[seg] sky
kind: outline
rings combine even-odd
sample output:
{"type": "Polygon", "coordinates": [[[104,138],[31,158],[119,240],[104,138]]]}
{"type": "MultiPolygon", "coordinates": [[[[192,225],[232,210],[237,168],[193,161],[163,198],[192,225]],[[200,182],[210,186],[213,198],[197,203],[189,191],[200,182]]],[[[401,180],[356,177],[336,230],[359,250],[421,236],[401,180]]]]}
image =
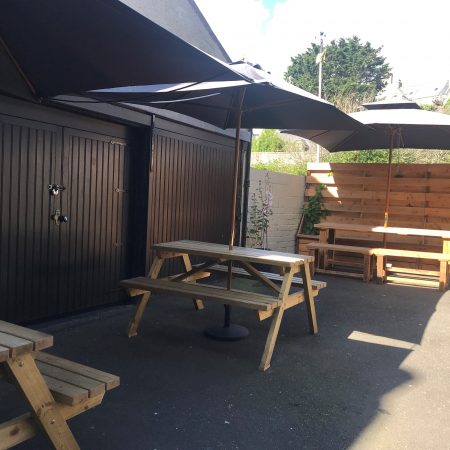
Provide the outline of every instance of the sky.
{"type": "Polygon", "coordinates": [[[314,42],[319,43],[320,31],[325,33],[324,44],[334,39],[358,36],[364,43],[369,42],[374,48],[383,47],[381,54],[391,66],[394,80],[400,79],[406,86],[424,86],[434,83],[442,84],[450,78],[450,0],[415,1],[411,0],[308,0],[195,0],[206,19],[232,60],[243,59],[260,65],[275,76],[282,77],[290,62],[291,57],[303,52],[314,42]]]}

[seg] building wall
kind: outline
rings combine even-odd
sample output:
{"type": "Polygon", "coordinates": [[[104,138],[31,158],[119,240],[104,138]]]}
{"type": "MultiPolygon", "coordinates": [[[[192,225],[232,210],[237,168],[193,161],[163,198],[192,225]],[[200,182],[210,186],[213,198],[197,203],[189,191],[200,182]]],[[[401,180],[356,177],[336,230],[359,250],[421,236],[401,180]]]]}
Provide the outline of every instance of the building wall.
{"type": "MultiPolygon", "coordinates": [[[[273,214],[270,218],[268,237],[269,248],[273,250],[294,253],[295,251],[295,237],[298,224],[300,220],[303,204],[305,185],[305,177],[303,176],[278,173],[262,171],[262,170],[251,169],[250,174],[249,211],[252,205],[252,194],[257,191],[260,180],[263,186],[267,172],[272,187],[273,203],[273,214]]],[[[252,242],[248,239],[248,246],[252,242]]],[[[250,227],[250,218],[248,217],[249,225],[250,227]]]]}

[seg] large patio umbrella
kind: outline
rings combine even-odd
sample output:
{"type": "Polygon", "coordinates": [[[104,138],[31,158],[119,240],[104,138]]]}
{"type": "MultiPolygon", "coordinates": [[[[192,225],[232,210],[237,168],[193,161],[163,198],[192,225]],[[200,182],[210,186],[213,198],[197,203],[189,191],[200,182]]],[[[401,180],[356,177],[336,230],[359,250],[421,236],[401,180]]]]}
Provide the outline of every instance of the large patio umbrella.
{"type": "Polygon", "coordinates": [[[228,80],[242,79],[241,75],[236,73],[226,64],[206,54],[145,17],[118,0],[2,0],[0,12],[0,44],[7,52],[31,90],[37,97],[46,97],[114,86],[163,83],[195,82],[218,78],[228,80]]]}
{"type": "MultiPolygon", "coordinates": [[[[388,226],[389,216],[389,206],[392,172],[392,152],[394,148],[437,149],[450,149],[450,115],[422,110],[417,103],[408,101],[394,102],[385,101],[363,104],[366,110],[349,114],[353,119],[367,126],[350,132],[332,129],[317,133],[311,133],[309,138],[323,146],[331,152],[354,150],[388,149],[388,169],[386,193],[384,212],[384,226],[388,226]]],[[[290,129],[282,132],[304,136],[303,130],[294,130],[290,129]]]]}
{"type": "MultiPolygon", "coordinates": [[[[224,129],[232,128],[236,130],[232,196],[230,216],[230,228],[229,249],[233,250],[235,233],[235,217],[240,151],[240,128],[276,128],[301,127],[308,130],[340,129],[352,132],[364,126],[339,110],[332,104],[308,92],[281,81],[276,81],[259,67],[245,62],[239,62],[230,66],[247,81],[222,83],[218,82],[203,83],[192,86],[181,85],[172,87],[164,86],[135,86],[84,93],[86,95],[101,101],[129,102],[150,105],[167,109],[196,118],[224,129]]],[[[236,326],[230,329],[229,308],[226,306],[225,326],[211,329],[207,335],[222,339],[236,339],[243,330],[236,326]]],[[[231,267],[229,267],[227,287],[231,288],[231,267]]]]}

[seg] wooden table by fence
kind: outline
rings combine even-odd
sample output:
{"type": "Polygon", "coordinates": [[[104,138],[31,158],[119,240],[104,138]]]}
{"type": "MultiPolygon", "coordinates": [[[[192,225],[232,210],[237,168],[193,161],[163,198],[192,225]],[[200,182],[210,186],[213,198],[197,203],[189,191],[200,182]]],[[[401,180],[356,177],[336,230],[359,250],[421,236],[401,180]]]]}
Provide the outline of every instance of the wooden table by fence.
{"type": "MultiPolygon", "coordinates": [[[[35,362],[33,352],[53,346],[53,336],[26,328],[17,326],[0,320],[0,372],[4,372],[4,377],[11,377],[22,393],[30,407],[33,418],[47,436],[55,448],[74,449],[79,449],[78,445],[35,362]]],[[[8,442],[0,443],[0,448],[9,448],[8,442]]],[[[8,423],[0,425],[0,432],[3,427],[8,430],[8,423]]],[[[22,430],[17,425],[16,434],[22,430]]]]}
{"type": "Polygon", "coordinates": [[[272,320],[260,366],[260,370],[266,370],[269,366],[282,318],[284,310],[305,301],[310,331],[313,335],[318,332],[309,264],[314,259],[309,256],[238,247],[230,251],[227,245],[185,240],[153,245],[156,255],[147,277],[140,277],[122,281],[121,285],[127,288],[130,295],[142,295],[129,326],[129,336],[135,335],[144,310],[149,300],[151,291],[179,294],[194,298],[194,303],[197,309],[203,309],[203,299],[213,300],[224,304],[235,305],[256,310],[261,321],[272,316],[272,320]],[[275,295],[265,295],[234,289],[228,290],[222,287],[196,283],[196,281],[210,275],[208,269],[218,264],[231,262],[239,263],[252,277],[273,290],[275,295]],[[165,278],[158,278],[164,262],[175,257],[182,257],[186,271],[181,274],[165,278]],[[254,267],[255,262],[278,267],[283,274],[281,288],[254,267]],[[294,274],[300,272],[303,279],[303,289],[292,293],[290,291],[294,274]],[[193,268],[189,256],[198,256],[208,260],[193,268]]]}
{"type": "Polygon", "coordinates": [[[412,236],[437,237],[442,239],[442,253],[450,253],[450,230],[437,230],[413,228],[391,227],[375,226],[358,224],[342,223],[325,222],[315,225],[316,228],[320,230],[319,242],[324,242],[333,243],[336,231],[351,231],[365,233],[373,233],[390,234],[402,236],[412,236]]]}

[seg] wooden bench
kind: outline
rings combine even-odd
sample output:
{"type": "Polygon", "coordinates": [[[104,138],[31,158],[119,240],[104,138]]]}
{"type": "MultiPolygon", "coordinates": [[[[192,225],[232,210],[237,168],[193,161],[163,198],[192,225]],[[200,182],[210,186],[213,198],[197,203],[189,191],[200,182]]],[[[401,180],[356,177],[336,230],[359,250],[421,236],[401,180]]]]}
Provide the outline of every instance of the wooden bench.
{"type": "MultiPolygon", "coordinates": [[[[255,310],[258,314],[260,321],[272,317],[274,309],[281,305],[281,300],[277,297],[234,289],[230,291],[223,287],[201,284],[181,283],[172,281],[169,279],[151,279],[147,277],[137,277],[135,278],[121,281],[121,285],[129,291],[138,290],[138,291],[168,293],[178,295],[204,300],[208,300],[233,306],[239,306],[248,309],[255,310]]],[[[284,309],[287,309],[300,303],[305,300],[304,291],[301,290],[287,296],[284,309]]]]}
{"type": "Polygon", "coordinates": [[[75,449],[79,448],[65,421],[100,404],[107,391],[118,386],[120,381],[117,376],[40,351],[52,345],[52,336],[37,331],[0,321],[0,379],[17,384],[31,407],[31,411],[8,421],[0,424],[0,449],[7,449],[29,439],[41,431],[45,432],[55,448],[75,449]]]}
{"type": "Polygon", "coordinates": [[[440,290],[444,290],[449,286],[448,267],[450,259],[450,254],[430,252],[381,248],[377,248],[372,250],[376,258],[376,277],[378,283],[382,283],[387,280],[406,284],[417,284],[427,286],[437,286],[440,290]],[[434,260],[440,263],[440,271],[430,271],[426,270],[396,267],[387,267],[387,256],[434,260]],[[388,272],[399,273],[410,275],[421,275],[423,279],[388,276],[388,272]],[[431,280],[424,277],[438,276],[438,281],[431,280]]]}
{"type": "MultiPolygon", "coordinates": [[[[232,274],[238,277],[248,278],[252,278],[252,275],[244,269],[239,267],[232,267],[232,274]]],[[[320,289],[325,288],[327,284],[324,281],[312,280],[311,281],[314,296],[318,295],[320,289]]],[[[275,273],[261,271],[261,274],[272,281],[281,282],[283,281],[283,276],[275,273]]],[[[223,265],[212,265],[208,270],[213,272],[226,273],[228,272],[228,267],[223,265]]],[[[303,279],[299,277],[293,277],[292,281],[292,285],[297,286],[303,286],[303,279]]]]}
{"type": "Polygon", "coordinates": [[[307,244],[307,246],[310,255],[314,256],[315,260],[315,264],[314,268],[315,272],[336,275],[346,276],[358,278],[362,278],[365,282],[369,282],[372,277],[372,262],[373,248],[324,243],[320,242],[314,242],[307,244]],[[354,253],[362,255],[363,257],[362,273],[353,272],[339,271],[328,269],[328,265],[334,262],[334,259],[327,256],[329,251],[337,252],[354,253]],[[320,249],[324,253],[322,258],[319,253],[320,249]]]}

